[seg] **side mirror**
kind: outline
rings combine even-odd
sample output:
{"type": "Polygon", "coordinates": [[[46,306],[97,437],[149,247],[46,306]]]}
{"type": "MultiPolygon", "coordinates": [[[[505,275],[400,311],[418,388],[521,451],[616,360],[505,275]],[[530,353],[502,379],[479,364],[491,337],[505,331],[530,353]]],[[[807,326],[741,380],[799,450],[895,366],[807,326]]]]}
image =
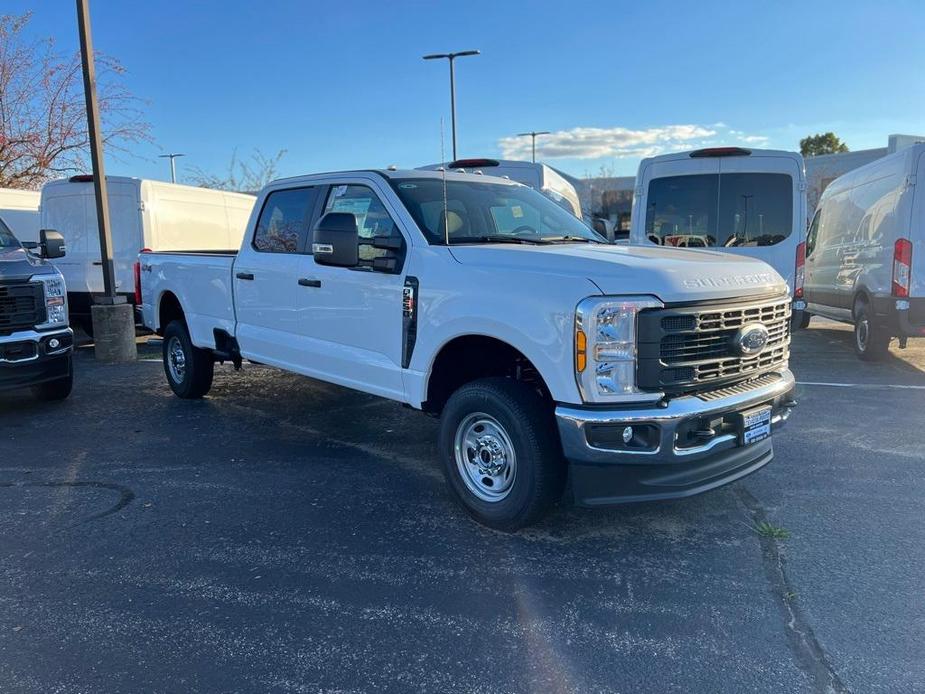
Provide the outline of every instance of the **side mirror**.
{"type": "Polygon", "coordinates": [[[345,267],[356,267],[358,263],[358,246],[359,240],[358,229],[355,215],[351,213],[335,212],[329,212],[321,218],[315,228],[312,249],[315,262],[322,265],[345,267]]]}
{"type": "Polygon", "coordinates": [[[43,258],[50,259],[60,258],[66,255],[66,247],[64,238],[60,233],[54,230],[46,229],[40,230],[40,244],[41,254],[43,258]]]}

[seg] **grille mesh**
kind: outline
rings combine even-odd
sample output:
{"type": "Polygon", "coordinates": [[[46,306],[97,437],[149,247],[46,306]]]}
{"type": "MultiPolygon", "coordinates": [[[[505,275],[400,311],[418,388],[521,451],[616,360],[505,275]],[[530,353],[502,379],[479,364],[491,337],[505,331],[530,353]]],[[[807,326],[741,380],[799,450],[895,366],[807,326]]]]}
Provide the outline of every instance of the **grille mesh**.
{"type": "Polygon", "coordinates": [[[0,333],[8,333],[18,330],[31,328],[45,319],[41,314],[41,285],[34,283],[23,283],[19,284],[0,284],[0,333]]]}

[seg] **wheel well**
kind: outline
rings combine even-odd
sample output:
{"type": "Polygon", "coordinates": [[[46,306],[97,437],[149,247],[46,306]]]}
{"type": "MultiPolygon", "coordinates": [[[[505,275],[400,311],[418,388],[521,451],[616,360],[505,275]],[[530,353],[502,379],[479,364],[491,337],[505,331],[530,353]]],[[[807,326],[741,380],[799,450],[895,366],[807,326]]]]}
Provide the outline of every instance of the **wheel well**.
{"type": "Polygon", "coordinates": [[[159,308],[158,334],[163,335],[164,330],[171,321],[176,320],[181,320],[185,321],[185,315],[178,299],[172,292],[165,292],[162,296],[160,301],[159,308]]]}
{"type": "Polygon", "coordinates": [[[455,338],[442,347],[434,361],[428,383],[426,400],[423,405],[424,411],[435,414],[439,413],[453,392],[466,383],[485,377],[505,377],[533,384],[544,399],[552,399],[548,389],[536,367],[519,351],[510,345],[498,339],[485,336],[471,335],[455,338]]]}

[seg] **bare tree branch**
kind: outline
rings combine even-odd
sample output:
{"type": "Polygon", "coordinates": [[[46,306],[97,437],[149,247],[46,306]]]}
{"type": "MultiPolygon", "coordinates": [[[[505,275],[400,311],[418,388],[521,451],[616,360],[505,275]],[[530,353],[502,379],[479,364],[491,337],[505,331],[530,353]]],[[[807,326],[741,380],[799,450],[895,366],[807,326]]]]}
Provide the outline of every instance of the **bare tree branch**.
{"type": "Polygon", "coordinates": [[[278,178],[278,169],[279,163],[285,154],[287,150],[279,150],[274,156],[268,156],[258,149],[253,151],[249,160],[241,160],[238,156],[237,149],[234,149],[226,173],[222,175],[207,172],[195,166],[191,171],[190,180],[196,186],[241,192],[255,193],[271,181],[278,178]]]}
{"type": "MultiPolygon", "coordinates": [[[[0,15],[0,187],[21,188],[38,188],[46,181],[61,174],[86,170],[89,146],[80,54],[66,55],[56,50],[52,38],[29,42],[22,33],[31,18],[31,12],[23,15],[0,15]]],[[[144,119],[141,101],[126,88],[122,80],[125,70],[115,58],[96,53],[97,84],[104,142],[110,152],[127,153],[131,145],[152,141],[150,124],[144,119]]]]}

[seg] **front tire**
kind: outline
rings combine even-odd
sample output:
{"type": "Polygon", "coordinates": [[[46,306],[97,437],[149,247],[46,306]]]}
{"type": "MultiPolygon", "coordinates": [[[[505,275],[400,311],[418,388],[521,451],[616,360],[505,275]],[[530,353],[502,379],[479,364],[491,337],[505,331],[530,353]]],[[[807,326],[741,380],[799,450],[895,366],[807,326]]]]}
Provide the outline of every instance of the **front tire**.
{"type": "Polygon", "coordinates": [[[482,524],[501,531],[511,532],[538,521],[561,496],[565,485],[566,470],[549,403],[527,384],[503,378],[486,378],[464,385],[451,396],[442,413],[440,428],[440,447],[445,476],[452,494],[473,518],[482,524]]]}
{"type": "Polygon", "coordinates": [[[165,375],[172,390],[179,397],[185,399],[198,399],[207,394],[211,387],[214,373],[214,360],[210,351],[195,347],[192,343],[185,323],[179,319],[170,322],[164,332],[163,347],[163,359],[165,375]]]}
{"type": "Polygon", "coordinates": [[[860,303],[855,310],[854,339],[855,352],[859,358],[865,361],[881,361],[889,355],[889,347],[892,337],[883,326],[877,323],[870,309],[866,303],[860,303]]]}
{"type": "Polygon", "coordinates": [[[32,390],[35,397],[44,401],[58,401],[66,399],[70,395],[73,385],[73,371],[72,356],[68,355],[65,359],[67,360],[67,365],[68,375],[58,379],[33,386],[32,390]]]}

